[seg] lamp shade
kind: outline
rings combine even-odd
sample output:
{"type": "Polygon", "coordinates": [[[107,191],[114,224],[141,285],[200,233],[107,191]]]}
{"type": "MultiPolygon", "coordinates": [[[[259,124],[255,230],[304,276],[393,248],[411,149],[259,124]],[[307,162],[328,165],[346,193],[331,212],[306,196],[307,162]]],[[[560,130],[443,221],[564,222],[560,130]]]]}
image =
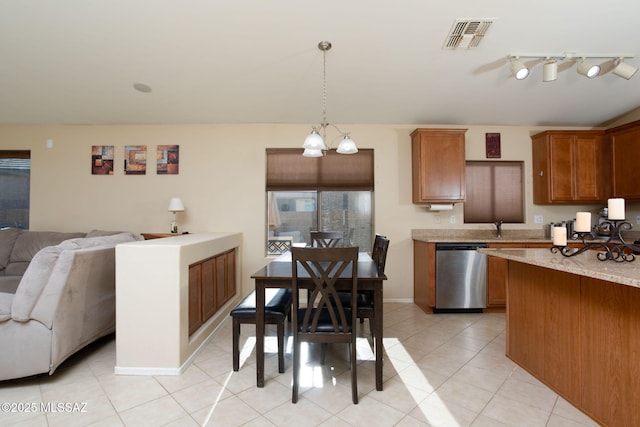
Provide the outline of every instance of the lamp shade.
{"type": "Polygon", "coordinates": [[[305,157],[322,157],[323,155],[323,153],[321,149],[319,149],[305,148],[303,155],[305,157]]]}
{"type": "Polygon", "coordinates": [[[307,149],[316,150],[326,150],[327,148],[322,138],[318,132],[316,128],[313,128],[312,132],[307,136],[303,145],[303,148],[307,149]]]}
{"type": "Polygon", "coordinates": [[[184,205],[181,199],[179,198],[171,198],[169,203],[168,210],[170,212],[181,212],[185,210],[184,205]]]}
{"type": "Polygon", "coordinates": [[[344,154],[353,154],[358,152],[357,146],[356,145],[354,141],[347,135],[345,135],[343,140],[341,141],[336,149],[337,153],[344,154]]]}

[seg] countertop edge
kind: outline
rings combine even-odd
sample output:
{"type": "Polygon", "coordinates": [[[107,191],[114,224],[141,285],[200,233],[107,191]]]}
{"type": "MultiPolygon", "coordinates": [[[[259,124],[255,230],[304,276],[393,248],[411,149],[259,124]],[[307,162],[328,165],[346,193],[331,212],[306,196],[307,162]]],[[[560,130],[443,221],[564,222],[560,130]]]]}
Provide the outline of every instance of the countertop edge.
{"type": "Polygon", "coordinates": [[[561,271],[629,286],[640,288],[640,263],[630,262],[601,261],[597,259],[595,251],[588,251],[572,258],[565,257],[558,253],[553,253],[548,249],[505,249],[487,248],[478,250],[490,256],[495,256],[509,260],[561,271]]]}

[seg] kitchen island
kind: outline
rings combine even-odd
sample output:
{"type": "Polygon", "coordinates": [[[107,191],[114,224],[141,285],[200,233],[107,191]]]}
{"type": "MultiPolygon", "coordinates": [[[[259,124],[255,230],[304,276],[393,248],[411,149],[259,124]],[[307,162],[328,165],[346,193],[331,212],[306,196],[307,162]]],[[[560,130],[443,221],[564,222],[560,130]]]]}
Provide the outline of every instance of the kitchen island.
{"type": "Polygon", "coordinates": [[[569,258],[545,249],[484,249],[486,255],[507,259],[506,279],[507,287],[507,356],[537,378],[602,425],[617,426],[640,426],[640,413],[636,406],[640,398],[640,259],[630,262],[598,261],[595,252],[591,251],[569,258]]]}

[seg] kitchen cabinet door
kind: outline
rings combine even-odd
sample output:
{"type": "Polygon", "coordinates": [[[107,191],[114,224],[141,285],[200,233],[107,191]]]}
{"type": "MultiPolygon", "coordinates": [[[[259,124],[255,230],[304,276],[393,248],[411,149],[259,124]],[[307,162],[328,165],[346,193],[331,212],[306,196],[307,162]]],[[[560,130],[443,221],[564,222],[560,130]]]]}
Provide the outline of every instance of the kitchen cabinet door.
{"type": "Polygon", "coordinates": [[[607,131],[607,138],[611,149],[612,161],[612,192],[614,197],[624,198],[629,201],[640,201],[640,188],[635,177],[637,176],[640,157],[640,120],[629,124],[611,129],[607,131]]]}
{"type": "Polygon", "coordinates": [[[604,202],[610,194],[609,182],[610,160],[610,154],[605,144],[603,131],[548,131],[532,136],[533,186],[534,203],[539,204],[593,202],[604,202]]]}
{"type": "Polygon", "coordinates": [[[452,203],[465,201],[466,196],[465,189],[465,135],[466,129],[422,129],[417,129],[411,134],[412,142],[412,170],[413,192],[413,203],[419,204],[424,203],[452,203]]]}

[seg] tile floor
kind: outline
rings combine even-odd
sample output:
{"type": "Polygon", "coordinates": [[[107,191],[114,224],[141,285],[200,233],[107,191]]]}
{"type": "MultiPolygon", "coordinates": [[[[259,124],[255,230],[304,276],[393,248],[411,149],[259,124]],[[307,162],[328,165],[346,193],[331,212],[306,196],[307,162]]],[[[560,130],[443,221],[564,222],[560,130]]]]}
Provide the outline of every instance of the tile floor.
{"type": "Polygon", "coordinates": [[[278,375],[275,338],[267,337],[266,383],[263,389],[255,388],[255,359],[251,326],[243,325],[243,351],[240,372],[232,372],[230,319],[226,320],[209,344],[197,356],[194,364],[181,376],[117,376],[112,373],[115,362],[115,338],[111,336],[82,351],[67,362],[53,375],[0,383],[0,402],[28,403],[33,412],[0,412],[0,425],[5,426],[271,426],[471,426],[475,427],[526,426],[596,426],[593,422],[505,357],[505,319],[503,314],[450,314],[428,315],[412,304],[385,303],[385,344],[384,391],[375,391],[373,354],[366,338],[368,322],[360,327],[358,381],[359,405],[352,405],[346,347],[335,346],[329,349],[325,365],[318,365],[318,349],[309,347],[302,373],[300,398],[296,406],[291,403],[291,363],[290,342],[286,362],[286,373],[278,375]],[[40,404],[70,403],[70,410],[43,411],[40,404]]]}

